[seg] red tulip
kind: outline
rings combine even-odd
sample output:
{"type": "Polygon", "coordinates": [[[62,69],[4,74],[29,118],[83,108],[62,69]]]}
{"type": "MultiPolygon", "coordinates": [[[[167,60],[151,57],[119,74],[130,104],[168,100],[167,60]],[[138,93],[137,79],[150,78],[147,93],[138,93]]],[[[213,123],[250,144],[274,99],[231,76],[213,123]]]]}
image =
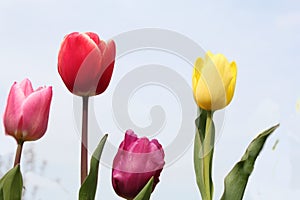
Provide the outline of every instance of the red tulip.
{"type": "Polygon", "coordinates": [[[145,137],[143,138],[138,138],[132,130],[126,130],[124,141],[120,144],[118,152],[113,161],[112,180],[113,187],[116,193],[120,196],[127,199],[133,199],[143,188],[151,178],[153,175],[154,179],[153,191],[159,181],[159,177],[163,167],[165,163],[164,160],[164,152],[162,147],[156,139],[149,141],[149,139],[145,137]]]}
{"type": "Polygon", "coordinates": [[[17,141],[17,142],[30,141],[36,140],[42,137],[46,131],[47,127],[50,107],[52,96],[52,87],[40,87],[34,91],[31,84],[30,80],[26,79],[19,83],[15,82],[12,86],[8,97],[6,109],[4,115],[4,125],[6,134],[13,136],[17,141]]]}
{"type": "Polygon", "coordinates": [[[114,66],[116,51],[114,40],[111,40],[106,43],[104,41],[100,40],[97,34],[89,32],[83,33],[74,32],[65,36],[60,48],[58,58],[58,70],[62,79],[69,91],[78,96],[92,96],[100,94],[104,92],[108,86],[111,78],[114,66]]]}

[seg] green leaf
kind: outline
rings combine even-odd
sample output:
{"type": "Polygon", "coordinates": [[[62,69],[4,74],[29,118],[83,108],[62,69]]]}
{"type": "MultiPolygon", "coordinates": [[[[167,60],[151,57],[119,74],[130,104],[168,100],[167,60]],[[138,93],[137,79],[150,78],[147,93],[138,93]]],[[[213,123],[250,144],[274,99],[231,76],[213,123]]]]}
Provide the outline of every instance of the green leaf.
{"type": "Polygon", "coordinates": [[[225,186],[225,189],[222,197],[221,200],[241,200],[243,197],[244,193],[248,180],[248,179],[251,174],[253,170],[256,159],[263,148],[264,145],[267,139],[270,135],[272,133],[279,127],[279,123],[259,135],[251,142],[242,158],[233,168],[226,177],[224,182],[225,186]]]}
{"type": "Polygon", "coordinates": [[[99,163],[104,146],[108,136],[107,133],[101,140],[98,145],[92,156],[90,164],[90,169],[89,173],[87,177],[83,183],[80,189],[79,194],[79,200],[94,200],[95,198],[96,191],[97,187],[98,175],[99,163]]]}
{"type": "Polygon", "coordinates": [[[144,187],[134,199],[135,200],[149,200],[153,189],[154,178],[152,177],[144,187]]]}
{"type": "Polygon", "coordinates": [[[23,186],[23,182],[22,175],[20,169],[20,165],[17,165],[9,171],[1,178],[0,183],[0,200],[21,200],[23,186]]]}
{"type": "Polygon", "coordinates": [[[203,200],[211,200],[213,197],[213,190],[214,192],[212,177],[212,164],[214,148],[215,128],[212,118],[212,112],[203,110],[204,109],[199,108],[199,117],[195,120],[196,126],[196,131],[194,145],[194,168],[196,176],[197,184],[201,194],[203,200]]]}

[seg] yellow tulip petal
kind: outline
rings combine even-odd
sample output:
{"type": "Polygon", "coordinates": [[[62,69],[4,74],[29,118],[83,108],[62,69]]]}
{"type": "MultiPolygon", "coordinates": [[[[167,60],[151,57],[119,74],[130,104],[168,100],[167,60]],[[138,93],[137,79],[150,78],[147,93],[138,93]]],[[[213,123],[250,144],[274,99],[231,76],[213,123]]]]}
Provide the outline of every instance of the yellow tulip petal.
{"type": "Polygon", "coordinates": [[[235,62],[229,63],[227,59],[224,55],[220,54],[213,55],[209,50],[205,56],[203,61],[200,57],[196,60],[192,78],[193,86],[194,97],[197,104],[202,108],[206,110],[216,110],[221,109],[228,105],[231,101],[234,93],[236,81],[237,68],[235,62]]]}
{"type": "Polygon", "coordinates": [[[228,87],[227,92],[227,99],[228,103],[227,103],[228,105],[231,101],[234,95],[235,87],[236,83],[237,69],[236,63],[233,60],[233,63],[232,61],[230,65],[232,76],[233,76],[228,87]]]}

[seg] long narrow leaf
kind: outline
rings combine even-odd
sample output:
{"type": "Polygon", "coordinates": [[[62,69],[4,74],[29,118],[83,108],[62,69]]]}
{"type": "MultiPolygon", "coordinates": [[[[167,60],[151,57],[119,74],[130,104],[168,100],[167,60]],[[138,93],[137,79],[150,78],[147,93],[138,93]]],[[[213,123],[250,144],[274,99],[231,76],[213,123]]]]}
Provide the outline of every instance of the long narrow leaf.
{"type": "Polygon", "coordinates": [[[0,200],[21,200],[23,186],[23,182],[22,175],[20,169],[20,165],[17,165],[9,171],[1,178],[0,183],[0,200]]]}
{"type": "Polygon", "coordinates": [[[134,199],[135,200],[149,200],[153,189],[154,178],[152,177],[144,187],[134,199]]]}
{"type": "Polygon", "coordinates": [[[212,172],[212,165],[214,145],[215,129],[214,124],[212,120],[212,114],[207,111],[200,109],[199,116],[195,121],[196,125],[196,132],[194,144],[194,168],[196,176],[197,184],[201,194],[203,200],[211,200],[213,196],[213,192],[214,188],[213,189],[212,172]]]}
{"type": "Polygon", "coordinates": [[[79,194],[79,200],[93,200],[96,198],[95,197],[97,186],[98,177],[99,163],[104,146],[108,136],[107,133],[101,140],[98,145],[92,156],[90,164],[90,169],[89,173],[87,177],[83,183],[80,189],[79,194]]]}
{"type": "Polygon", "coordinates": [[[279,124],[278,124],[265,131],[259,135],[251,142],[242,158],[233,168],[226,177],[224,182],[225,186],[224,192],[222,197],[221,200],[241,200],[243,197],[245,189],[247,185],[248,179],[251,174],[253,170],[256,159],[260,153],[267,139],[279,126],[279,124]]]}

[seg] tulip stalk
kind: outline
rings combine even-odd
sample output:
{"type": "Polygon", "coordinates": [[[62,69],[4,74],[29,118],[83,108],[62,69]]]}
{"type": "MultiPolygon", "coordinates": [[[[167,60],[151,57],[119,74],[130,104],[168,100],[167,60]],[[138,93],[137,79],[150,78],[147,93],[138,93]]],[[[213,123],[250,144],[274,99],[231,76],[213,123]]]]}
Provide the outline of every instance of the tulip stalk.
{"type": "Polygon", "coordinates": [[[21,157],[23,145],[24,141],[34,141],[40,139],[46,132],[48,123],[50,107],[52,96],[52,87],[40,87],[34,91],[30,79],[24,79],[21,83],[14,82],[10,90],[4,115],[3,119],[6,134],[14,137],[18,145],[14,162],[14,166],[20,164],[21,157]]]}
{"type": "Polygon", "coordinates": [[[83,96],[85,97],[82,97],[83,102],[82,115],[82,130],[81,149],[81,183],[82,185],[87,176],[88,170],[88,154],[87,150],[88,146],[88,103],[89,97],[87,96],[83,96]]]}
{"type": "Polygon", "coordinates": [[[208,51],[204,58],[197,58],[194,66],[192,78],[192,85],[195,102],[197,103],[199,110],[199,116],[196,120],[196,132],[194,146],[194,166],[197,183],[199,189],[203,200],[211,200],[213,196],[212,165],[214,147],[215,133],[215,129],[213,119],[213,112],[225,108],[231,101],[233,97],[236,82],[237,68],[235,61],[229,62],[223,54],[213,54],[208,51]]]}
{"type": "Polygon", "coordinates": [[[204,156],[203,160],[204,166],[204,172],[205,192],[207,196],[207,200],[211,200],[213,196],[213,184],[211,175],[212,173],[212,164],[214,148],[214,143],[215,135],[213,130],[212,129],[213,125],[212,116],[213,118],[213,113],[210,111],[208,111],[207,114],[206,125],[205,129],[205,133],[207,140],[206,142],[205,139],[203,144],[204,152],[204,156]]]}
{"type": "Polygon", "coordinates": [[[19,141],[21,142],[18,142],[18,144],[15,157],[14,166],[14,167],[19,164],[20,164],[21,156],[24,142],[23,141],[19,141]]]}
{"type": "Polygon", "coordinates": [[[68,90],[73,94],[83,98],[82,126],[81,149],[81,184],[84,182],[87,176],[88,168],[88,114],[88,97],[102,94],[107,88],[110,82],[114,67],[116,52],[116,46],[113,40],[105,41],[101,40],[97,34],[92,32],[79,33],[78,31],[65,35],[63,42],[61,44],[58,56],[58,71],[68,90]]]}
{"type": "Polygon", "coordinates": [[[213,121],[213,111],[207,111],[200,108],[199,109],[200,116],[196,120],[196,125],[197,129],[195,137],[194,150],[194,167],[196,176],[197,184],[201,194],[203,200],[212,200],[213,196],[213,192],[214,188],[213,189],[212,172],[212,166],[214,147],[215,133],[215,129],[213,121]]]}

